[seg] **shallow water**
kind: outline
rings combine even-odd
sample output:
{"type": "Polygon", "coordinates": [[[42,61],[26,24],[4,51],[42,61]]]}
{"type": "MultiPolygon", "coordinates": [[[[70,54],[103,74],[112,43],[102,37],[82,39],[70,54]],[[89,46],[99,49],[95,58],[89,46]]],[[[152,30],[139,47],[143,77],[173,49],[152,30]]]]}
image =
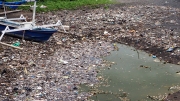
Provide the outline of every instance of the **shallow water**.
{"type": "MultiPolygon", "coordinates": [[[[133,101],[144,101],[148,100],[146,95],[155,96],[159,95],[163,95],[166,93],[171,93],[174,91],[168,89],[173,86],[178,85],[180,84],[180,74],[176,74],[177,71],[180,71],[180,67],[179,65],[167,64],[163,64],[163,62],[158,62],[158,58],[154,58],[148,54],[139,50],[138,49],[139,55],[139,60],[137,51],[134,51],[134,48],[119,44],[117,46],[119,47],[119,51],[114,51],[110,53],[112,54],[108,56],[103,59],[113,62],[117,63],[116,64],[111,66],[110,69],[107,68],[101,71],[103,77],[108,78],[108,84],[111,86],[107,87],[102,86],[97,89],[105,91],[110,91],[114,93],[120,93],[124,92],[128,93],[127,97],[133,101]],[[141,65],[149,67],[150,68],[147,68],[141,67],[141,65]]],[[[96,101],[118,101],[121,99],[119,99],[113,95],[109,94],[99,94],[96,96],[91,97],[96,101]]]]}

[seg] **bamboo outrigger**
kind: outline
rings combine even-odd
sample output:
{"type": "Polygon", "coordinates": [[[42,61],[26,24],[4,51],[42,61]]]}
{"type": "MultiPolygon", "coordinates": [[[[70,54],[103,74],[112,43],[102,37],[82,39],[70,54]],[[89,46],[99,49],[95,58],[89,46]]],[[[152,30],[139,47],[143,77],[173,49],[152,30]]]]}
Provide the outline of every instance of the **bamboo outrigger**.
{"type": "MultiPolygon", "coordinates": [[[[60,26],[63,30],[65,32],[67,31],[65,30],[69,28],[69,26],[63,26],[60,20],[58,20],[56,24],[43,25],[39,26],[36,25],[35,17],[36,13],[36,0],[22,0],[23,4],[25,2],[34,2],[33,8],[33,12],[32,21],[28,22],[27,22],[25,17],[22,15],[18,18],[14,18],[8,19],[6,15],[7,13],[5,9],[5,6],[10,6],[12,7],[17,5],[12,5],[12,3],[5,3],[4,0],[0,0],[3,3],[0,3],[1,4],[3,5],[4,9],[4,13],[5,17],[0,17],[0,29],[1,33],[0,40],[0,44],[7,45],[7,46],[11,46],[11,45],[1,42],[2,39],[5,34],[7,34],[13,36],[19,37],[25,39],[27,39],[35,41],[43,42],[48,40],[53,34],[53,33],[57,32],[57,29],[51,28],[55,26],[60,26]],[[24,20],[24,22],[18,22],[18,20],[24,20]]],[[[18,4],[17,6],[19,6],[18,4]]],[[[14,47],[13,45],[12,47],[14,47]]]]}

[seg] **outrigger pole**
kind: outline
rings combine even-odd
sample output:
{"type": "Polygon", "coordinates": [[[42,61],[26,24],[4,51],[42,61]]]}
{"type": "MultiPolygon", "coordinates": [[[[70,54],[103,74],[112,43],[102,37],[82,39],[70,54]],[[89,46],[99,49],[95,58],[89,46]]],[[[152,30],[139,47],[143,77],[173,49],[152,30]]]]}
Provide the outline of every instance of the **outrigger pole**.
{"type": "Polygon", "coordinates": [[[35,19],[36,9],[36,0],[34,2],[33,15],[32,22],[35,23],[35,19]]]}
{"type": "Polygon", "coordinates": [[[4,0],[3,1],[3,5],[5,18],[7,18],[6,9],[4,4],[4,0]]]}

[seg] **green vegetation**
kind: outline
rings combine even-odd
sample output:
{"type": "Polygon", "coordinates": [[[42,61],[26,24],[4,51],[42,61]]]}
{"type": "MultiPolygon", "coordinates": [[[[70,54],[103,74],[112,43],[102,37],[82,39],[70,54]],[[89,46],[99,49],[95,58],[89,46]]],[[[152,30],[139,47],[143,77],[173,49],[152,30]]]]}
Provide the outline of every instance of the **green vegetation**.
{"type": "MultiPolygon", "coordinates": [[[[37,2],[37,6],[39,6],[43,5],[47,6],[47,8],[43,8],[37,7],[37,12],[44,12],[53,11],[65,9],[76,9],[84,7],[96,8],[100,6],[101,5],[105,5],[105,7],[107,7],[106,4],[109,4],[113,2],[110,0],[38,0],[37,2]]],[[[28,10],[30,8],[28,7],[19,7],[20,9],[24,9],[28,10]]],[[[16,0],[6,0],[9,1],[18,1],[16,0]]],[[[33,5],[32,1],[31,3],[26,3],[32,5],[33,5]]]]}

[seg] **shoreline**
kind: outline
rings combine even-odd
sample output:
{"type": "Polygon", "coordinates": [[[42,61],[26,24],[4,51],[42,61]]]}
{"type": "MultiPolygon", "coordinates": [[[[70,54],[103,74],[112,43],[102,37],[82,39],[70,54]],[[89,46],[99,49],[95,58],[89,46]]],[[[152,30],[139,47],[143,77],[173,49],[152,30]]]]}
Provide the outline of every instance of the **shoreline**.
{"type": "Polygon", "coordinates": [[[171,63],[177,64],[180,60],[180,54],[179,50],[172,52],[166,52],[167,49],[171,47],[179,47],[180,45],[179,26],[180,28],[179,18],[175,15],[180,15],[179,10],[180,9],[161,6],[131,6],[127,7],[117,7],[105,9],[103,8],[87,10],[87,9],[70,11],[66,10],[55,12],[50,12],[46,14],[41,13],[37,14],[37,24],[43,23],[48,24],[60,19],[64,25],[69,25],[70,29],[69,34],[56,33],[48,42],[43,43],[39,43],[27,41],[24,42],[20,39],[12,38],[7,36],[2,40],[9,43],[12,43],[18,40],[21,44],[20,47],[22,47],[26,50],[20,51],[2,46],[0,57],[2,57],[1,69],[0,71],[2,76],[1,81],[3,81],[0,86],[1,90],[0,93],[6,98],[5,90],[8,94],[9,98],[17,100],[27,99],[36,100],[53,100],[54,97],[57,100],[67,100],[69,101],[73,99],[80,100],[87,100],[89,94],[85,93],[80,94],[77,92],[78,84],[88,83],[92,84],[98,82],[96,75],[98,71],[95,70],[97,66],[101,66],[101,57],[109,54],[114,48],[112,43],[117,42],[126,44],[145,51],[162,59],[171,63]],[[168,29],[167,25],[175,25],[175,28],[168,29]],[[19,96],[13,95],[18,94],[19,96]]]}
{"type": "Polygon", "coordinates": [[[156,57],[165,64],[168,63],[179,65],[180,65],[180,57],[175,55],[171,55],[171,52],[166,52],[168,51],[162,48],[164,47],[152,46],[147,43],[146,43],[142,40],[139,41],[138,44],[133,42],[137,40],[133,40],[126,38],[120,38],[118,42],[121,43],[125,43],[127,45],[137,48],[138,50],[142,50],[149,54],[149,56],[154,56],[156,57]]]}

